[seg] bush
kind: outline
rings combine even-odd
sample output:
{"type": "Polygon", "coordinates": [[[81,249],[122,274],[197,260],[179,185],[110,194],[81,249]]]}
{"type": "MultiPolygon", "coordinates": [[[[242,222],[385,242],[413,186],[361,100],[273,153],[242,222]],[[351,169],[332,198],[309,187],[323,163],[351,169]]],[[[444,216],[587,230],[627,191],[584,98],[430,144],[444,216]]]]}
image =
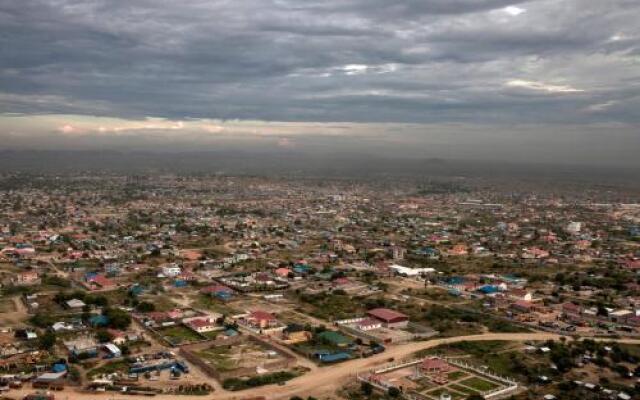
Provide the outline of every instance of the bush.
{"type": "Polygon", "coordinates": [[[297,376],[295,373],[287,371],[282,371],[265,375],[251,377],[247,379],[235,378],[230,378],[223,381],[223,389],[234,391],[265,385],[273,384],[287,381],[297,376]]]}
{"type": "Polygon", "coordinates": [[[149,302],[143,301],[144,302],[140,302],[136,307],[136,311],[143,313],[151,312],[155,311],[155,306],[154,304],[149,302]]]}
{"type": "Polygon", "coordinates": [[[114,329],[125,330],[128,328],[131,323],[131,317],[127,312],[120,309],[112,308],[108,308],[103,311],[103,315],[107,316],[109,320],[108,325],[114,329]]]}
{"type": "Polygon", "coordinates": [[[394,387],[389,387],[387,395],[388,393],[389,397],[395,398],[399,397],[400,393],[400,391],[398,388],[394,387]]]}
{"type": "Polygon", "coordinates": [[[44,329],[48,328],[57,321],[56,318],[48,314],[38,313],[31,317],[30,320],[31,324],[44,329]]]}
{"type": "Polygon", "coordinates": [[[67,288],[71,287],[71,282],[68,280],[59,276],[51,275],[52,276],[47,276],[43,277],[42,282],[43,284],[52,286],[56,286],[60,287],[67,288]]]}
{"type": "Polygon", "coordinates": [[[47,330],[39,339],[39,348],[45,350],[49,350],[55,345],[56,341],[56,337],[55,333],[48,331],[47,330]]]}

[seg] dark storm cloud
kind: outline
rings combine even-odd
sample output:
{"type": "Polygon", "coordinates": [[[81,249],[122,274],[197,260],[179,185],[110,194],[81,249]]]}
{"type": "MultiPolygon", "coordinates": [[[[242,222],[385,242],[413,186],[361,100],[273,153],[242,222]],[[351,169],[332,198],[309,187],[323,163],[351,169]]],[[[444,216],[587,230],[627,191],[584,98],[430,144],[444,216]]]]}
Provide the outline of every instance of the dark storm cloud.
{"type": "Polygon", "coordinates": [[[0,0],[0,109],[3,113],[92,115],[141,120],[147,117],[175,119],[201,118],[285,121],[323,121],[442,124],[447,123],[484,124],[492,127],[516,124],[640,124],[640,2],[628,0],[595,1],[587,0],[421,0],[399,1],[375,0],[195,0],[187,1],[163,0],[0,0]]]}

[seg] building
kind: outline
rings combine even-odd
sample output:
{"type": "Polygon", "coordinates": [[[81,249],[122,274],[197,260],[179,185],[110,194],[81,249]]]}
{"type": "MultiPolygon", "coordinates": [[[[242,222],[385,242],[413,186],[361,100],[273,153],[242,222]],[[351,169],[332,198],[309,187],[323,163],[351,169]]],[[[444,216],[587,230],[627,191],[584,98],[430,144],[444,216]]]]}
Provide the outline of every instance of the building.
{"type": "Polygon", "coordinates": [[[38,274],[35,270],[30,270],[28,271],[24,271],[17,273],[13,281],[17,285],[29,285],[38,284],[40,281],[38,274]]]}
{"type": "Polygon", "coordinates": [[[362,331],[368,331],[378,329],[382,327],[382,322],[379,320],[371,318],[364,318],[356,323],[357,328],[362,331]]]}
{"type": "Polygon", "coordinates": [[[573,221],[569,223],[566,228],[566,231],[571,234],[578,234],[581,232],[582,228],[582,222],[573,222],[573,221]]]}
{"type": "Polygon", "coordinates": [[[396,273],[396,274],[409,277],[413,277],[425,275],[434,273],[437,271],[432,268],[410,268],[402,266],[397,264],[392,265],[388,268],[396,273]]]}
{"type": "Polygon", "coordinates": [[[68,309],[82,309],[86,305],[82,300],[76,299],[73,299],[69,300],[65,303],[68,309]]]}
{"type": "Polygon", "coordinates": [[[93,357],[97,356],[97,348],[98,350],[97,342],[93,338],[87,337],[81,337],[76,339],[64,342],[65,346],[70,353],[75,356],[85,355],[93,357]]]}
{"type": "Polygon", "coordinates": [[[107,351],[109,358],[114,358],[121,357],[122,355],[120,348],[115,345],[116,344],[110,343],[108,343],[103,346],[106,351],[107,351]]]}
{"type": "Polygon", "coordinates": [[[223,316],[219,315],[216,315],[214,316],[200,317],[188,318],[183,320],[183,324],[194,331],[200,333],[204,333],[213,331],[218,329],[217,320],[223,316]]]}
{"type": "Polygon", "coordinates": [[[116,284],[111,280],[105,276],[100,274],[88,274],[85,276],[86,282],[86,286],[91,290],[109,290],[115,288],[116,284]]]}
{"type": "Polygon", "coordinates": [[[234,291],[230,288],[224,285],[215,284],[215,285],[208,286],[201,289],[201,293],[214,297],[216,297],[222,300],[228,300],[232,298],[234,291]]]}
{"type": "Polygon", "coordinates": [[[420,366],[421,370],[426,373],[431,374],[447,373],[452,369],[451,365],[444,360],[440,358],[436,357],[431,357],[424,359],[420,366]]]}
{"type": "Polygon", "coordinates": [[[408,325],[409,319],[406,315],[396,311],[390,309],[384,308],[378,308],[367,311],[367,315],[375,319],[380,321],[384,327],[391,328],[403,328],[408,325]]]}
{"type": "Polygon", "coordinates": [[[176,264],[169,264],[162,267],[162,274],[166,277],[171,277],[169,278],[175,277],[181,274],[182,273],[182,269],[176,264]]]}
{"type": "Polygon", "coordinates": [[[247,323],[251,326],[257,328],[263,329],[279,325],[279,324],[275,316],[273,314],[263,311],[259,310],[250,312],[246,318],[247,323]]]}

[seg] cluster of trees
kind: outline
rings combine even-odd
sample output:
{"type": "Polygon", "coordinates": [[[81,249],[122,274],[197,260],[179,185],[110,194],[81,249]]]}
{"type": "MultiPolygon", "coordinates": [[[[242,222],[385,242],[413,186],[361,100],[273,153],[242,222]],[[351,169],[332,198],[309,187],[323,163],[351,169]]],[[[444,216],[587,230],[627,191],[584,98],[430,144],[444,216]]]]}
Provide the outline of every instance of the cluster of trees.
{"type": "Polygon", "coordinates": [[[223,385],[224,389],[235,391],[260,386],[285,382],[297,376],[295,373],[287,371],[280,371],[274,373],[263,375],[253,376],[245,379],[239,378],[231,378],[224,380],[223,385]]]}
{"type": "Polygon", "coordinates": [[[83,291],[78,290],[71,292],[61,292],[57,293],[54,297],[54,301],[59,304],[63,306],[66,301],[73,299],[77,299],[83,301],[87,306],[93,305],[99,307],[106,307],[110,304],[106,296],[89,294],[83,291]]]}
{"type": "Polygon", "coordinates": [[[554,278],[555,282],[560,285],[571,285],[574,291],[580,290],[582,286],[594,287],[600,289],[610,289],[618,291],[625,291],[629,282],[638,282],[638,278],[628,271],[616,269],[608,268],[602,272],[595,269],[583,273],[575,272],[571,274],[561,272],[557,273],[554,278]]]}
{"type": "Polygon", "coordinates": [[[120,330],[124,330],[128,328],[131,323],[131,316],[125,311],[118,308],[105,308],[102,314],[108,318],[108,326],[112,328],[120,330]]]}
{"type": "Polygon", "coordinates": [[[46,285],[55,286],[66,288],[72,287],[71,286],[71,282],[68,280],[64,278],[54,275],[45,275],[42,279],[42,283],[46,285]]]}

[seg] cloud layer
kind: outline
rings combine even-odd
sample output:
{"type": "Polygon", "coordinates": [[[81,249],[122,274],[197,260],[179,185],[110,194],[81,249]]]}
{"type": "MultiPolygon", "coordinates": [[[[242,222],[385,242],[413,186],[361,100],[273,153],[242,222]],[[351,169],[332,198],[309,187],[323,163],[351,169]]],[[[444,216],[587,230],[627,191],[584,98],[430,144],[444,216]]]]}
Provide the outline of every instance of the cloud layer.
{"type": "MultiPolygon", "coordinates": [[[[74,120],[55,126],[33,125],[50,133],[74,134],[74,121],[89,116],[138,121],[131,131],[143,132],[139,127],[156,119],[156,131],[179,131],[165,121],[224,121],[228,120],[389,124],[423,124],[450,128],[451,124],[480,125],[487,131],[505,132],[501,140],[512,138],[509,127],[539,124],[563,134],[557,125],[582,126],[591,131],[598,127],[605,144],[607,132],[621,128],[624,135],[640,126],[640,2],[633,0],[592,1],[588,0],[410,0],[404,1],[370,0],[135,0],[24,0],[0,2],[0,108],[3,127],[12,126],[13,136],[21,135],[10,115],[75,115],[74,120]]],[[[98,134],[116,134],[132,127],[118,131],[106,126],[98,134]]],[[[297,148],[290,139],[281,141],[285,148],[297,148]]],[[[208,133],[221,135],[215,123],[208,133]]],[[[389,136],[398,130],[383,128],[389,136]]],[[[290,128],[280,136],[291,136],[290,128]]]]}

